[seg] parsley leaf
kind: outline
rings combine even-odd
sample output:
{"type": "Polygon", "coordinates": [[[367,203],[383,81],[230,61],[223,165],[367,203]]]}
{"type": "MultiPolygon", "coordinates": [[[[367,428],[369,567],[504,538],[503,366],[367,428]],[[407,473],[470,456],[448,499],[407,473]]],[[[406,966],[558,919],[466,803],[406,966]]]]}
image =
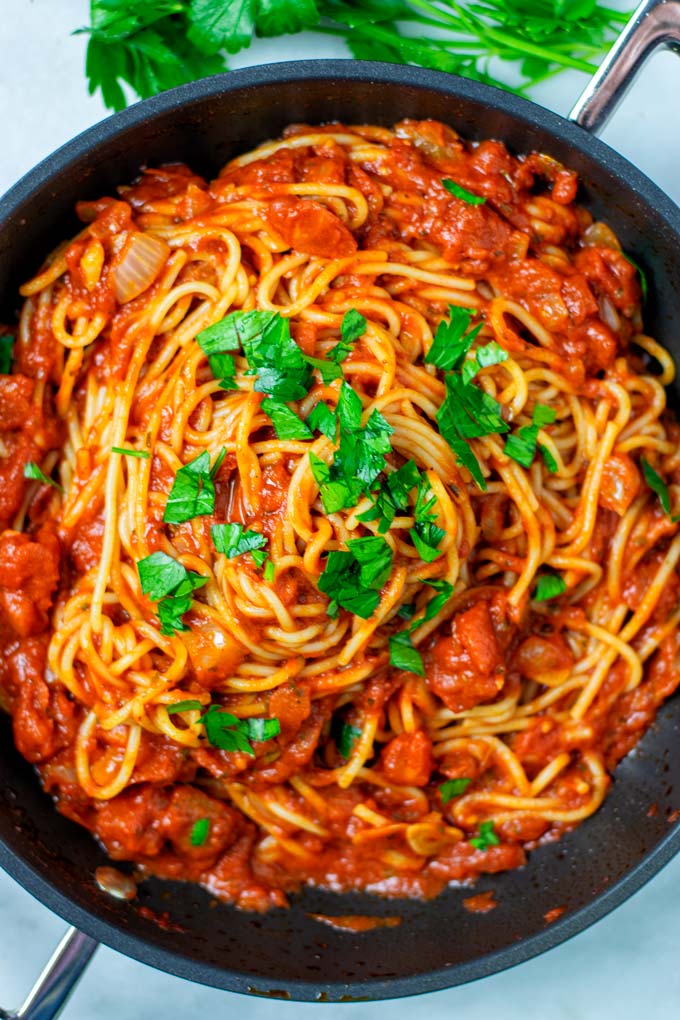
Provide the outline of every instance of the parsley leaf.
{"type": "Polygon", "coordinates": [[[171,635],[178,631],[185,631],[189,629],[182,621],[182,616],[191,608],[192,592],[207,584],[208,578],[186,569],[181,563],[165,553],[158,551],[138,561],[137,566],[143,594],[153,601],[158,602],[157,609],[163,635],[171,635]]]}
{"type": "Polygon", "coordinates": [[[2,335],[0,338],[0,374],[9,374],[11,369],[13,353],[14,336],[10,335],[2,335]]]}
{"type": "Polygon", "coordinates": [[[276,312],[254,310],[248,312],[236,311],[199,333],[196,339],[200,347],[208,356],[242,349],[251,369],[257,372],[258,377],[254,385],[255,390],[284,401],[298,400],[305,396],[309,388],[311,368],[302,352],[290,335],[290,321],[276,312]]]}
{"type": "Polygon", "coordinates": [[[210,369],[214,377],[219,380],[220,388],[227,391],[238,389],[235,379],[236,367],[233,356],[225,352],[208,355],[208,361],[210,369]]]}
{"type": "Polygon", "coordinates": [[[293,33],[314,27],[318,24],[320,16],[315,0],[260,0],[256,6],[256,32],[258,36],[277,36],[283,34],[293,33]]]}
{"type": "Polygon", "coordinates": [[[228,558],[233,558],[247,552],[263,548],[267,542],[266,536],[256,531],[247,530],[239,522],[216,524],[211,526],[211,534],[216,551],[222,553],[228,558]]]}
{"type": "Polygon", "coordinates": [[[546,601],[554,598],[565,592],[567,587],[565,580],[562,576],[553,574],[543,574],[538,577],[537,584],[532,597],[534,601],[546,601]]]}
{"type": "MultiPolygon", "coordinates": [[[[521,427],[517,432],[509,436],[506,440],[504,450],[507,456],[514,460],[526,469],[530,468],[536,452],[538,432],[543,425],[551,424],[555,421],[556,413],[553,408],[537,403],[534,407],[531,425],[521,427]]],[[[546,451],[554,464],[554,458],[546,451]]]]}
{"type": "Polygon", "coordinates": [[[318,581],[319,590],[331,598],[328,614],[336,617],[339,605],[363,619],[370,618],[380,602],[379,591],[387,580],[392,569],[393,553],[386,540],[377,535],[347,541],[347,551],[332,550],[328,555],[325,568],[318,581]]]}
{"type": "Polygon", "coordinates": [[[445,781],[439,787],[440,796],[443,804],[447,804],[452,799],[463,794],[472,781],[470,778],[457,778],[445,781]]]}
{"type": "Polygon", "coordinates": [[[477,349],[473,358],[465,361],[461,370],[461,375],[464,383],[469,383],[482,368],[488,367],[502,363],[508,359],[508,353],[495,341],[490,341],[489,343],[477,349]]]}
{"type": "Polygon", "coordinates": [[[263,574],[263,578],[266,583],[270,584],[274,581],[275,577],[275,568],[274,564],[271,560],[267,560],[265,564],[263,574]]]}
{"type": "Polygon", "coordinates": [[[443,370],[457,369],[462,363],[465,356],[482,327],[482,322],[469,331],[473,311],[455,306],[449,306],[449,321],[443,320],[439,323],[431,346],[424,359],[426,363],[434,365],[443,370]]]}
{"type": "Polygon", "coordinates": [[[329,439],[334,442],[336,441],[337,429],[337,418],[335,412],[325,403],[321,401],[315,405],[307,418],[307,424],[310,430],[314,431],[318,430],[329,439]]]}
{"type": "Polygon", "coordinates": [[[641,458],[641,464],[645,481],[658,497],[665,513],[674,524],[680,520],[680,514],[676,515],[671,515],[670,499],[668,487],[662,478],[650,465],[645,458],[641,458]]]}
{"type": "Polygon", "coordinates": [[[470,845],[479,850],[485,851],[492,846],[499,845],[500,840],[494,829],[494,823],[491,819],[483,822],[479,825],[478,836],[474,837],[469,840],[470,845]]]}
{"type": "Polygon", "coordinates": [[[558,472],[559,466],[551,451],[544,445],[539,443],[538,445],[538,449],[549,472],[554,473],[558,472]]]}
{"type": "Polygon", "coordinates": [[[441,183],[448,192],[452,195],[468,204],[475,206],[485,204],[486,198],[476,195],[450,179],[443,179],[441,183]]]}
{"type": "Polygon", "coordinates": [[[193,825],[190,834],[190,844],[195,847],[200,847],[204,845],[208,836],[210,828],[210,818],[200,818],[193,825]]]}
{"type": "Polygon", "coordinates": [[[29,461],[24,465],[23,474],[24,478],[33,480],[37,480],[52,487],[63,493],[63,487],[54,480],[46,475],[35,462],[29,461]]]}
{"type": "Polygon", "coordinates": [[[394,430],[380,413],[374,409],[365,425],[361,425],[362,407],[358,394],[347,384],[342,384],[336,412],[340,428],[339,445],[331,464],[327,465],[311,451],[309,455],[313,475],[319,487],[322,503],[327,513],[354,506],[364,492],[369,492],[372,484],[385,466],[385,454],[391,451],[390,436],[394,430]]]}
{"type": "Polygon", "coordinates": [[[162,518],[165,523],[178,524],[200,516],[210,515],[214,512],[215,492],[208,451],[203,451],[199,456],[185,465],[177,471],[162,518]]]}
{"type": "Polygon", "coordinates": [[[409,631],[401,631],[389,637],[390,664],[396,668],[415,673],[420,676],[425,676],[425,671],[422,657],[413,644],[409,631]]]}
{"type": "Polygon", "coordinates": [[[361,736],[361,729],[342,721],[338,727],[334,718],[332,729],[337,749],[340,754],[344,759],[348,759],[351,755],[353,745],[357,739],[361,736]]]}
{"type": "Polygon", "coordinates": [[[227,3],[220,3],[215,0],[191,0],[188,9],[189,19],[191,23],[190,36],[193,43],[206,54],[213,54],[224,48],[229,53],[236,53],[249,45],[254,26],[253,17],[253,0],[231,0],[227,3]]]}
{"type": "Polygon", "coordinates": [[[151,455],[149,451],[143,450],[112,446],[111,451],[118,454],[130,456],[142,459],[150,459],[151,455]]]}
{"type": "MultiPolygon", "coordinates": [[[[324,384],[327,385],[331,383],[336,379],[342,378],[343,374],[342,370],[336,362],[309,356],[305,356],[307,363],[318,371],[324,384]]],[[[341,346],[338,343],[337,347],[341,346]]]]}
{"type": "Polygon", "coordinates": [[[427,604],[423,618],[418,620],[415,625],[416,627],[432,619],[442,610],[453,594],[453,586],[447,581],[443,579],[424,579],[423,582],[434,589],[438,594],[427,604]]]}
{"type": "Polygon", "coordinates": [[[428,498],[430,491],[430,485],[427,475],[422,475],[419,481],[416,502],[414,510],[415,526],[408,531],[421,559],[425,562],[432,562],[441,554],[438,547],[445,535],[445,531],[435,523],[437,514],[432,511],[437,499],[434,495],[428,498]]]}
{"type": "Polygon", "coordinates": [[[222,750],[244,753],[254,757],[254,752],[250,741],[258,742],[270,739],[280,733],[280,725],[278,719],[254,719],[242,720],[213,703],[199,720],[205,727],[206,738],[211,745],[222,750]]]}
{"type": "Polygon", "coordinates": [[[483,205],[486,200],[479,195],[475,195],[461,185],[457,185],[455,181],[444,180],[440,183],[448,190],[449,194],[461,199],[469,205],[483,205]]]}
{"type": "MultiPolygon", "coordinates": [[[[365,317],[355,309],[350,309],[344,314],[341,326],[341,340],[343,345],[351,345],[365,334],[367,326],[367,321],[365,317]]],[[[333,359],[335,360],[343,360],[344,356],[333,359]]],[[[350,346],[347,353],[351,350],[350,346]]]]}
{"type": "Polygon", "coordinates": [[[194,710],[202,710],[203,706],[200,701],[193,699],[186,699],[166,706],[166,710],[169,715],[185,711],[194,710]]]}
{"type": "Polygon", "coordinates": [[[262,409],[272,420],[277,437],[281,440],[311,440],[313,437],[309,427],[295,412],[284,403],[268,398],[263,398],[261,405],[262,409]]]}

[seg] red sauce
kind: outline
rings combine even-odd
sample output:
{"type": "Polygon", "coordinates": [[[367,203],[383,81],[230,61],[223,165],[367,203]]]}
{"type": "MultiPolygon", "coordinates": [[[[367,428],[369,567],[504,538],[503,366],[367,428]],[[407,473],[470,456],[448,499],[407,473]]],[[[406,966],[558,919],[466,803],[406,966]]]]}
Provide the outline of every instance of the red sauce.
{"type": "Polygon", "coordinates": [[[471,913],[487,913],[498,906],[493,890],[488,890],[463,900],[463,905],[466,910],[471,913]]]}
{"type": "MultiPolygon", "coordinates": [[[[366,889],[388,896],[433,897],[450,882],[464,882],[524,865],[527,845],[564,831],[539,818],[517,818],[497,825],[499,844],[480,851],[468,841],[481,819],[471,812],[463,836],[430,857],[407,854],[402,833],[353,844],[360,823],[352,811],[360,801],[408,826],[439,810],[452,822],[438,792],[443,779],[469,778],[473,790],[492,791],[500,781],[489,759],[457,747],[436,760],[424,729],[379,739],[374,769],[385,785],[328,786],[329,761],[316,754],[336,703],[321,677],[287,683],[261,697],[263,706],[282,723],[280,736],[263,744],[255,759],[210,747],[187,749],[145,731],[131,786],[109,801],[96,802],[84,795],[75,778],[73,741],[84,711],[46,671],[50,613],[70,593],[72,579],[98,563],[102,538],[101,507],[92,506],[74,534],[56,524],[51,488],[39,484],[27,508],[23,534],[10,527],[29,490],[23,468],[62,446],[65,430],[55,411],[55,377],[63,353],[53,338],[48,311],[38,306],[32,315],[29,344],[17,341],[12,374],[0,378],[0,701],[12,712],[16,747],[39,768],[42,781],[64,814],[90,829],[114,860],[129,860],[158,875],[201,882],[218,897],[255,911],[285,905],[287,894],[310,882],[336,891],[366,889]],[[298,775],[325,798],[327,836],[303,834],[304,859],[284,850],[276,862],[252,854],[262,832],[214,790],[233,777],[254,793],[298,775]],[[197,847],[190,836],[197,819],[208,819],[207,839],[197,847]],[[414,788],[409,799],[397,800],[391,785],[414,788]],[[402,871],[388,863],[395,850],[408,860],[402,871]]],[[[385,159],[351,160],[332,138],[226,170],[211,186],[182,165],[148,171],[120,196],[81,204],[78,211],[109,257],[120,232],[164,216],[186,221],[234,200],[234,190],[249,185],[266,203],[265,218],[287,248],[316,258],[349,257],[359,248],[377,247],[388,256],[410,242],[426,240],[457,270],[492,283],[542,322],[554,338],[556,365],[578,387],[597,386],[597,373],[612,368],[633,333],[640,292],[636,271],[621,253],[603,245],[578,245],[588,215],[573,206],[577,176],[539,153],[518,160],[494,140],[467,147],[449,127],[429,121],[403,121],[385,159]],[[369,208],[368,220],[357,232],[319,200],[283,194],[287,183],[335,181],[359,189],[369,208]],[[448,176],[486,201],[473,206],[441,188],[448,176]],[[616,334],[599,315],[604,300],[622,317],[616,334]],[[550,246],[564,246],[572,261],[550,259],[550,246]],[[543,208],[539,230],[529,205],[543,208]]],[[[568,673],[574,659],[563,632],[569,611],[535,619],[526,605],[509,609],[505,593],[496,589],[478,588],[426,644],[424,658],[428,691],[455,713],[511,696],[522,682],[568,673]]],[[[680,681],[677,634],[671,634],[650,660],[640,687],[626,693],[626,671],[614,667],[579,728],[542,712],[508,741],[531,779],[563,750],[572,756],[552,790],[566,806],[583,804],[581,754],[595,750],[610,768],[634,746],[680,681]]],[[[103,379],[118,380],[132,353],[129,324],[144,300],[117,307],[108,274],[90,292],[81,268],[83,241],[78,239],[67,251],[72,297],[76,307],[111,317],[90,353],[103,379]]],[[[285,464],[266,467],[252,512],[248,514],[234,456],[228,455],[215,479],[217,508],[228,520],[245,522],[267,534],[284,509],[291,476],[285,464]]],[[[587,553],[603,563],[620,518],[641,490],[641,475],[628,454],[615,454],[606,462],[597,523],[587,553]]],[[[199,693],[213,690],[239,664],[240,646],[216,645],[210,627],[197,614],[189,616],[189,681],[199,693]]],[[[641,520],[636,567],[624,577],[623,600],[634,611],[659,566],[659,548],[675,530],[666,516],[654,508],[641,520]]],[[[518,573],[524,562],[501,544],[509,504],[505,493],[490,492],[478,502],[481,532],[505,559],[504,568],[518,573]]],[[[390,703],[404,680],[400,671],[385,672],[380,665],[361,697],[384,720],[390,703]]],[[[355,932],[400,923],[399,918],[314,915],[318,921],[355,932]]],[[[277,580],[277,593],[285,606],[317,597],[308,577],[277,580]]],[[[350,293],[382,297],[389,282],[374,276],[348,276],[341,285],[350,293]]],[[[314,355],[321,326],[299,321],[292,331],[302,350],[314,355]]],[[[678,577],[673,573],[651,625],[664,620],[680,596],[678,577]]],[[[151,549],[163,547],[162,512],[152,506],[146,525],[151,549]]],[[[482,913],[497,906],[491,891],[465,899],[465,909],[482,913]]],[[[151,467],[153,483],[169,489],[170,468],[156,456],[151,467]]],[[[101,772],[120,760],[124,749],[114,731],[101,772]]],[[[527,343],[518,324],[509,323],[507,346],[520,351],[527,343]]],[[[195,549],[194,521],[178,533],[188,554],[195,549]]],[[[140,416],[150,416],[161,394],[151,386],[140,416]]],[[[403,333],[408,337],[409,319],[421,312],[403,303],[403,333]]],[[[175,930],[168,918],[141,907],[140,914],[175,930]]],[[[170,442],[172,415],[164,412],[160,437],[170,442]]],[[[565,908],[546,913],[547,924],[565,908]]],[[[397,284],[407,294],[409,280],[397,284]]]]}

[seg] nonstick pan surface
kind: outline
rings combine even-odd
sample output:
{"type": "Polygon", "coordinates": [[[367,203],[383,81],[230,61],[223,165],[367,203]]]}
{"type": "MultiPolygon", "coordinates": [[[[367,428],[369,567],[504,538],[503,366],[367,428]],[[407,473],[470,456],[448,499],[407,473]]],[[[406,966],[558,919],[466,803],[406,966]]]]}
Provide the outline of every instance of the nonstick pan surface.
{"type": "MultiPolygon", "coordinates": [[[[94,870],[108,860],[86,832],[57,814],[28,764],[13,749],[9,720],[0,720],[0,864],[45,905],[94,938],[138,960],[182,977],[231,990],[313,1001],[376,999],[421,993],[459,984],[512,966],[562,942],[618,905],[658,871],[680,847],[680,827],[671,820],[680,804],[680,699],[674,698],[663,708],[656,723],[617,770],[611,793],[598,813],[558,843],[536,849],[524,869],[480,879],[475,892],[493,889],[499,906],[488,914],[469,914],[461,902],[470,893],[454,887],[429,903],[387,900],[361,894],[337,895],[309,888],[292,899],[291,910],[251,916],[219,903],[195,886],[151,880],[144,882],[134,903],[119,902],[97,890],[94,870]],[[308,917],[310,913],[400,915],[401,925],[360,934],[334,930],[308,917]],[[544,916],[557,907],[565,910],[551,925],[544,916]]],[[[467,138],[499,138],[515,152],[542,150],[580,172],[583,202],[615,230],[624,248],[644,267],[651,285],[645,325],[680,360],[680,306],[675,289],[680,276],[680,211],[657,187],[622,157],[572,123],[526,101],[484,85],[421,69],[348,61],[310,61],[251,68],[197,82],[136,105],[88,130],[37,167],[0,201],[0,318],[10,322],[17,313],[19,283],[37,269],[45,253],[78,228],[73,209],[78,200],[109,194],[136,175],[141,166],[182,160],[207,176],[215,173],[228,159],[277,134],[291,122],[321,123],[333,120],[390,124],[405,117],[432,118],[447,122],[467,138]]]]}

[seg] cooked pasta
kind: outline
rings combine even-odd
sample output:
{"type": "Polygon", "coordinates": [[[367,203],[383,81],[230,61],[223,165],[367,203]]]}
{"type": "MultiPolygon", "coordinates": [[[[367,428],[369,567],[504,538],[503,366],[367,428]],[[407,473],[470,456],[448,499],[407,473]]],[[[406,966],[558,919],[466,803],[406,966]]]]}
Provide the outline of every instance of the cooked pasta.
{"type": "Polygon", "coordinates": [[[447,884],[522,865],[528,850],[587,819],[603,802],[615,763],[634,745],[678,683],[678,422],[665,406],[674,363],[642,327],[641,276],[609,228],[576,203],[577,176],[541,153],[515,157],[498,141],[467,143],[441,123],[404,121],[391,130],[375,126],[292,127],[281,137],[231,161],[210,185],[182,164],[148,170],[116,196],[79,204],[82,231],[51,254],[27,285],[10,363],[10,328],[0,343],[8,358],[0,383],[0,693],[13,717],[16,743],[62,811],[92,831],[114,859],[135,861],[144,871],[196,881],[244,909],[267,909],[304,884],[429,898],[447,884]]]}

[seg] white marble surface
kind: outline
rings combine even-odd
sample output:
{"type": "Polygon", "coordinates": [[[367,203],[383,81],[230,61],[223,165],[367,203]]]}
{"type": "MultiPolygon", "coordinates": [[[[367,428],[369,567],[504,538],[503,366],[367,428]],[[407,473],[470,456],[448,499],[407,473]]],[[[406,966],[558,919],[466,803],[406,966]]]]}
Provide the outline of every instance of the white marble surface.
{"type": "MultiPolygon", "coordinates": [[[[552,1020],[653,1020],[677,1016],[680,1002],[680,920],[677,891],[680,881],[680,857],[615,913],[561,947],[515,969],[465,987],[410,1000],[385,1003],[326,1007],[339,1019],[351,1016],[353,1020],[404,1020],[413,1014],[438,1020],[456,1015],[468,1020],[522,1020],[549,1011],[552,1020]]],[[[105,114],[100,101],[87,96],[83,74],[84,39],[68,33],[87,21],[87,0],[0,0],[0,194],[42,157],[105,114]]],[[[279,1020],[308,1013],[320,1007],[265,1002],[206,989],[154,971],[106,949],[100,950],[66,1010],[65,1020],[146,1020],[155,1014],[169,1020],[237,1015],[253,1020],[279,1020]]],[[[654,58],[603,136],[660,184],[676,201],[680,201],[680,137],[677,131],[677,97],[680,93],[680,61],[670,53],[654,58]]],[[[17,1005],[65,926],[7,877],[0,873],[0,1004],[6,1008],[17,1005]]],[[[343,45],[331,39],[297,40],[261,43],[232,61],[234,67],[293,57],[344,56],[343,45]]],[[[547,83],[535,98],[565,114],[584,83],[579,75],[567,75],[547,83]]]]}

